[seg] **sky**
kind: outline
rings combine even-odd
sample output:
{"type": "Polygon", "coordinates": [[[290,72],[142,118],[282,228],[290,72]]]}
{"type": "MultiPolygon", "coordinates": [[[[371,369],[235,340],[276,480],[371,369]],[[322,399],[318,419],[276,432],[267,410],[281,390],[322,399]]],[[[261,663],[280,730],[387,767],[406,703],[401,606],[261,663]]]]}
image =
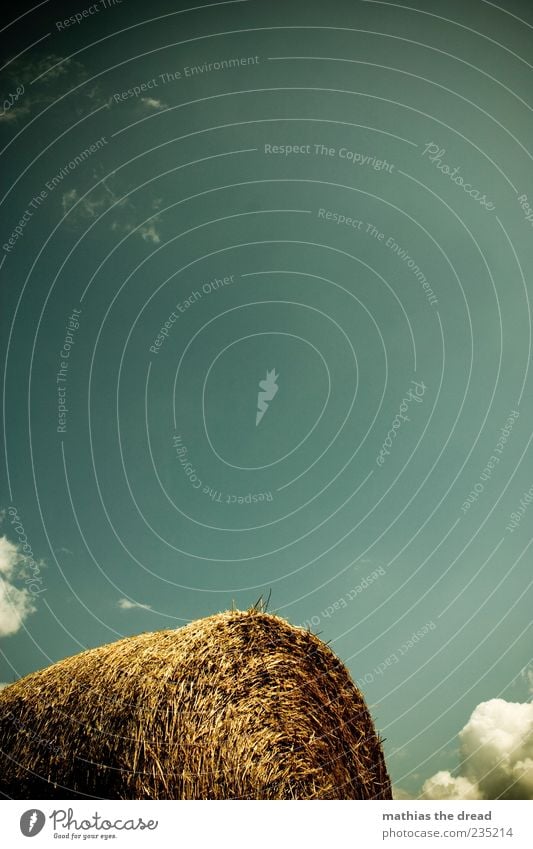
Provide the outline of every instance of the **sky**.
{"type": "Polygon", "coordinates": [[[533,64],[533,18],[529,4],[430,0],[416,8],[404,3],[290,0],[280,5],[247,0],[198,4],[101,0],[87,5],[49,1],[20,7],[2,32],[0,317],[3,391],[0,508],[0,681],[7,683],[81,650],[141,632],[179,627],[196,618],[269,597],[269,609],[327,640],[365,695],[383,744],[397,798],[532,798],[531,518],[533,514],[531,314],[533,251],[533,107],[529,77],[533,64]]]}

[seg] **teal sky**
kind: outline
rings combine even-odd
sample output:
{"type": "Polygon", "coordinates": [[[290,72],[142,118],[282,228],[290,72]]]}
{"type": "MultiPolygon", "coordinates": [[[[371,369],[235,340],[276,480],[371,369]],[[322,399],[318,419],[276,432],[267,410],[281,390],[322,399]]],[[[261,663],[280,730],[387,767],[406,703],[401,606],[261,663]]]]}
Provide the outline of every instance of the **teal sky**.
{"type": "MultiPolygon", "coordinates": [[[[394,783],[414,795],[430,775],[458,767],[457,735],[479,703],[496,697],[524,703],[528,694],[523,671],[531,661],[531,515],[525,494],[532,486],[531,269],[533,265],[533,120],[530,83],[533,19],[528,4],[428,0],[418,12],[398,2],[219,2],[190,9],[185,3],[122,1],[58,27],[87,6],[47,2],[6,28],[3,51],[1,301],[3,379],[2,536],[19,545],[13,507],[41,571],[40,590],[15,626],[0,638],[0,680],[8,682],[80,650],[143,631],[175,627],[234,605],[244,608],[270,593],[269,607],[295,624],[310,624],[348,666],[371,707],[394,783]],[[266,381],[266,411],[256,426],[259,385],[273,369],[276,390],[266,381]]],[[[3,578],[28,594],[29,563],[21,561],[3,578]]]]}

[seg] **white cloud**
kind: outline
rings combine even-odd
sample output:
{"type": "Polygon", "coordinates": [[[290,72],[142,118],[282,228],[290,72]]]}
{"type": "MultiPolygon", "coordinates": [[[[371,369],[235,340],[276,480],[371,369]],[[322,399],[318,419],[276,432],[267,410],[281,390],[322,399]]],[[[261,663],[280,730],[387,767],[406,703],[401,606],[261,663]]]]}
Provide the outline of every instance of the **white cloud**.
{"type": "Polygon", "coordinates": [[[54,54],[49,54],[42,57],[36,61],[25,66],[25,74],[28,79],[33,79],[38,76],[41,77],[42,81],[48,83],[69,72],[71,68],[75,68],[82,69],[81,65],[69,58],[63,58],[54,54]]]}
{"type": "Polygon", "coordinates": [[[135,602],[125,598],[118,599],[117,606],[120,608],[125,610],[134,609],[146,609],[151,610],[151,605],[145,604],[139,602],[135,602]]]}
{"type": "Polygon", "coordinates": [[[0,537],[0,573],[8,579],[14,577],[17,565],[24,561],[24,557],[19,551],[16,545],[3,536],[4,537],[0,537]]]}
{"type": "Polygon", "coordinates": [[[17,546],[9,541],[5,535],[0,540],[0,637],[14,634],[21,628],[26,618],[36,610],[31,592],[25,588],[19,589],[13,582],[26,576],[25,569],[26,558],[20,551],[17,546]]]}
{"type": "Polygon", "coordinates": [[[159,244],[161,240],[156,228],[155,224],[152,220],[148,225],[144,225],[140,228],[139,232],[144,241],[149,241],[155,244],[159,244]]]}
{"type": "Polygon", "coordinates": [[[392,790],[393,800],[409,800],[413,797],[404,789],[397,785],[393,785],[392,790]]]}
{"type": "MultiPolygon", "coordinates": [[[[13,124],[57,101],[64,94],[80,85],[88,79],[88,74],[83,65],[75,60],[50,53],[40,55],[33,61],[28,61],[26,57],[20,57],[10,61],[4,66],[3,85],[0,91],[0,102],[4,101],[10,94],[23,89],[22,93],[9,109],[0,111],[0,123],[13,124]]],[[[75,99],[67,97],[60,102],[60,107],[79,115],[94,110],[95,104],[106,104],[99,95],[98,86],[93,86],[90,90],[83,86],[76,90],[75,99]]]]}
{"type": "Polygon", "coordinates": [[[111,229],[116,232],[129,233],[136,229],[136,234],[140,236],[144,241],[148,241],[158,245],[161,240],[160,234],[157,230],[155,223],[157,219],[157,215],[141,226],[136,228],[134,224],[124,220],[115,220],[112,222],[111,229]]]}
{"type": "Polygon", "coordinates": [[[150,97],[145,97],[140,99],[142,105],[148,109],[153,109],[158,110],[167,108],[167,106],[164,102],[159,99],[154,98],[150,97]]]}
{"type": "Polygon", "coordinates": [[[422,798],[427,799],[452,800],[475,800],[481,798],[477,784],[473,784],[469,779],[461,776],[453,777],[448,770],[443,770],[438,772],[433,776],[425,781],[422,792],[422,798]]]}
{"type": "Polygon", "coordinates": [[[72,209],[71,213],[65,220],[66,224],[76,228],[80,225],[98,218],[107,210],[113,207],[113,217],[108,217],[108,225],[112,231],[121,234],[125,234],[135,231],[144,241],[159,244],[162,240],[156,225],[159,217],[157,211],[161,207],[162,199],[157,197],[151,199],[147,210],[141,215],[137,210],[131,198],[126,196],[125,188],[119,188],[115,172],[107,176],[105,180],[98,181],[98,175],[95,170],[93,177],[97,182],[93,190],[81,200],[78,190],[74,188],[62,194],[62,206],[64,215],[72,209]],[[139,226],[137,222],[147,217],[151,212],[156,214],[139,226]]]}
{"type": "Polygon", "coordinates": [[[78,199],[78,194],[77,190],[73,188],[62,195],[62,203],[63,213],[65,214],[70,207],[74,205],[78,199]]]}
{"type": "MultiPolygon", "coordinates": [[[[75,207],[68,219],[68,223],[72,224],[76,224],[81,220],[95,219],[112,206],[116,204],[117,209],[128,204],[128,200],[124,198],[120,198],[105,180],[98,183],[92,191],[81,200],[78,190],[74,188],[66,192],[62,195],[62,207],[65,215],[71,208],[75,207]]],[[[94,178],[97,179],[97,175],[93,174],[94,178]]]]}
{"type": "Polygon", "coordinates": [[[468,722],[459,734],[461,758],[461,774],[454,777],[447,771],[440,771],[426,781],[422,789],[422,799],[533,799],[533,703],[507,702],[498,698],[479,704],[474,710],[468,722]]]}
{"type": "Polygon", "coordinates": [[[527,686],[529,695],[533,696],[533,664],[529,664],[521,670],[521,677],[527,686]]]}
{"type": "Polygon", "coordinates": [[[8,109],[3,109],[0,113],[0,123],[8,124],[15,123],[20,119],[29,114],[30,110],[29,106],[25,105],[19,105],[15,104],[8,109]]]}

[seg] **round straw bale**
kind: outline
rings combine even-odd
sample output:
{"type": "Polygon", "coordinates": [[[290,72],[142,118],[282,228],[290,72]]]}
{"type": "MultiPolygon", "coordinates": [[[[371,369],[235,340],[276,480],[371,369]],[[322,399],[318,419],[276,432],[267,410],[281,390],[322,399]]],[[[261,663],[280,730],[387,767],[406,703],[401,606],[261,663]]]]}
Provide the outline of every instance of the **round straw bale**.
{"type": "Polygon", "coordinates": [[[254,609],[245,612],[234,610],[197,620],[180,629],[140,634],[73,656],[15,682],[0,692],[0,792],[10,798],[47,799],[93,798],[116,799],[391,799],[391,789],[380,742],[363,698],[343,664],[317,636],[272,614],[254,609]]]}

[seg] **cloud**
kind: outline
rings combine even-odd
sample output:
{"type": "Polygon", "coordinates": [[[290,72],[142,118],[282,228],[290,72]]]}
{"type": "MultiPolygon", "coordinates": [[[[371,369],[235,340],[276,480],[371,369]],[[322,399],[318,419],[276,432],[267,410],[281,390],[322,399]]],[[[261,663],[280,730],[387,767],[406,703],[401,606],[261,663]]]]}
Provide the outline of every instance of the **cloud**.
{"type": "Polygon", "coordinates": [[[423,784],[421,799],[533,799],[533,703],[508,702],[497,698],[479,704],[474,710],[468,722],[459,733],[461,761],[460,775],[453,777],[449,771],[439,771],[423,784]]]}
{"type": "Polygon", "coordinates": [[[69,220],[71,224],[78,223],[83,220],[88,221],[98,218],[105,210],[109,208],[115,203],[120,206],[118,199],[113,196],[109,197],[104,188],[96,187],[89,195],[80,200],[80,195],[77,189],[74,188],[63,194],[62,199],[62,206],[64,214],[75,206],[69,220]]]}
{"type": "Polygon", "coordinates": [[[392,790],[393,800],[409,800],[413,797],[404,789],[397,785],[393,785],[392,790]]]}
{"type": "Polygon", "coordinates": [[[159,244],[161,240],[160,235],[156,227],[157,216],[140,226],[136,228],[134,224],[130,222],[122,220],[116,220],[112,222],[111,229],[116,232],[129,233],[136,229],[136,234],[140,236],[143,240],[155,244],[159,244]]]}
{"type": "Polygon", "coordinates": [[[533,696],[533,664],[529,664],[521,670],[521,677],[527,686],[529,695],[533,696]]]}
{"type": "Polygon", "coordinates": [[[167,104],[165,104],[162,100],[150,97],[144,97],[139,100],[144,108],[151,109],[159,110],[167,108],[167,104]]]}
{"type": "MultiPolygon", "coordinates": [[[[55,54],[52,53],[41,56],[32,62],[23,61],[19,71],[17,67],[18,74],[22,76],[22,81],[26,83],[31,81],[39,76],[44,84],[48,84],[54,81],[58,78],[67,74],[74,69],[82,69],[81,65],[69,58],[64,58],[55,54]]],[[[16,61],[12,67],[17,65],[16,61]]]]}
{"type": "Polygon", "coordinates": [[[155,244],[159,244],[161,240],[158,232],[155,225],[153,219],[148,225],[144,225],[140,228],[139,232],[144,241],[149,241],[155,244]]]}
{"type": "MultiPolygon", "coordinates": [[[[100,181],[88,195],[80,199],[80,194],[75,187],[62,195],[62,207],[65,215],[72,208],[68,221],[71,225],[75,225],[82,221],[87,221],[99,217],[102,213],[116,204],[117,208],[128,205],[128,198],[121,198],[109,184],[113,179],[113,175],[107,179],[100,181]]],[[[93,177],[98,182],[98,175],[94,170],[93,177]]]]}
{"type": "Polygon", "coordinates": [[[125,598],[118,599],[117,606],[123,610],[136,609],[146,609],[150,610],[152,609],[150,605],[132,601],[125,598]]]}
{"type": "Polygon", "coordinates": [[[115,172],[102,180],[98,173],[94,170],[93,177],[97,184],[87,196],[82,199],[76,187],[64,193],[61,201],[64,215],[72,209],[64,223],[75,229],[96,219],[113,206],[113,217],[107,217],[108,225],[111,231],[121,234],[126,234],[133,231],[145,241],[158,245],[161,241],[161,236],[156,225],[159,218],[157,211],[161,208],[162,198],[156,197],[151,199],[147,209],[143,214],[139,213],[130,197],[124,197],[127,193],[127,187],[119,187],[115,172]],[[147,218],[147,214],[155,213],[140,226],[138,222],[147,218]]]}
{"type": "Polygon", "coordinates": [[[3,108],[0,112],[0,124],[16,124],[21,119],[30,113],[30,107],[26,104],[18,105],[15,103],[9,108],[3,108]]]}
{"type": "Polygon", "coordinates": [[[481,798],[477,784],[473,784],[469,779],[461,776],[455,777],[447,770],[443,770],[438,772],[433,776],[425,781],[422,792],[422,798],[427,799],[450,800],[477,800],[481,798]]]}
{"type": "MultiPolygon", "coordinates": [[[[28,61],[26,57],[20,57],[5,64],[0,93],[0,102],[10,101],[9,96],[22,91],[10,107],[0,111],[0,124],[16,124],[21,120],[53,103],[66,92],[76,87],[89,78],[84,66],[75,60],[50,53],[42,54],[32,61],[28,61]],[[63,86],[59,87],[58,83],[59,78],[64,78],[63,86]]],[[[60,104],[77,115],[81,115],[88,111],[93,111],[96,105],[108,105],[100,96],[98,86],[94,85],[89,89],[83,86],[76,90],[75,99],[66,97],[60,104]]]]}
{"type": "Polygon", "coordinates": [[[1,536],[0,541],[0,637],[12,635],[21,628],[26,618],[36,610],[32,595],[27,588],[17,588],[14,582],[27,577],[26,568],[26,557],[22,554],[17,546],[9,541],[6,536],[1,536]]]}

